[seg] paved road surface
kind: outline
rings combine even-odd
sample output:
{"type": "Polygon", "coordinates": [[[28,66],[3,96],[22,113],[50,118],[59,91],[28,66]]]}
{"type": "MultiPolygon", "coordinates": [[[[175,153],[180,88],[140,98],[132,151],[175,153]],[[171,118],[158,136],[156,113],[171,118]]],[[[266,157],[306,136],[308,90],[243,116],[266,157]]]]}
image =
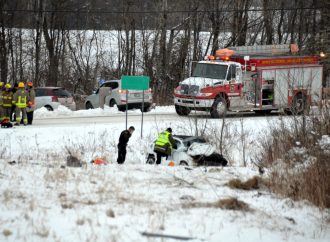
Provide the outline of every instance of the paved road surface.
{"type": "MultiPolygon", "coordinates": [[[[34,119],[34,126],[65,126],[68,124],[75,124],[79,125],[88,124],[98,124],[121,123],[125,123],[126,120],[125,113],[121,114],[114,114],[110,116],[95,116],[91,117],[87,116],[75,117],[37,118],[34,119]]],[[[148,113],[144,115],[144,122],[148,122],[157,121],[157,122],[164,121],[179,120],[191,118],[206,119],[210,119],[209,115],[201,113],[197,115],[190,115],[187,117],[183,117],[179,116],[175,113],[158,114],[148,113]]],[[[256,119],[265,118],[264,116],[258,116],[253,113],[243,113],[238,114],[236,113],[232,113],[227,116],[228,119],[250,118],[256,119]]],[[[141,114],[132,113],[128,115],[128,123],[133,122],[138,122],[142,120],[141,114]]],[[[269,115],[269,117],[277,116],[277,113],[269,115]]]]}

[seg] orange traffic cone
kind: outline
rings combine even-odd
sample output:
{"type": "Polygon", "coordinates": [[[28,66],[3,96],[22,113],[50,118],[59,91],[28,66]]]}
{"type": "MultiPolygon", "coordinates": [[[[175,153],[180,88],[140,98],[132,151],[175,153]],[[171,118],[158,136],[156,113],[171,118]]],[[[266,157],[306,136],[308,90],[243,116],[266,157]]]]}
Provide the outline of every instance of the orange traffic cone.
{"type": "Polygon", "coordinates": [[[96,158],[93,163],[96,165],[107,165],[107,162],[104,160],[100,158],[96,158]]]}

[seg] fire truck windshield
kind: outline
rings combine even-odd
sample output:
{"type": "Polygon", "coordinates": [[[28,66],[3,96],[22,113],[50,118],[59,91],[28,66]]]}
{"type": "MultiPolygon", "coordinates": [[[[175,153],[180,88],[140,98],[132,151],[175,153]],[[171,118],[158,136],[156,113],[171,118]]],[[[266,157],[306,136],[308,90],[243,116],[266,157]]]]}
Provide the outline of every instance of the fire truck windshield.
{"type": "Polygon", "coordinates": [[[197,64],[194,70],[192,77],[200,77],[216,79],[225,79],[226,77],[228,67],[227,65],[215,64],[201,63],[197,63],[197,64]]]}

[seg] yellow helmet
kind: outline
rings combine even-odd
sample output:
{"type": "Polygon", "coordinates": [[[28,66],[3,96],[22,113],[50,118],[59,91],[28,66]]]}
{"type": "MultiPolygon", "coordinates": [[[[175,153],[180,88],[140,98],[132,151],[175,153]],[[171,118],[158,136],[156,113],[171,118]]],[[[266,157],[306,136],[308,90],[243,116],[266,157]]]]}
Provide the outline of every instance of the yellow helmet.
{"type": "Polygon", "coordinates": [[[18,88],[22,88],[23,87],[24,89],[25,86],[23,82],[19,82],[18,87],[18,88]]]}
{"type": "Polygon", "coordinates": [[[5,88],[10,89],[12,87],[11,84],[7,83],[5,86],[5,88]]]}
{"type": "Polygon", "coordinates": [[[4,82],[0,82],[0,86],[1,88],[4,84],[4,82]]]}

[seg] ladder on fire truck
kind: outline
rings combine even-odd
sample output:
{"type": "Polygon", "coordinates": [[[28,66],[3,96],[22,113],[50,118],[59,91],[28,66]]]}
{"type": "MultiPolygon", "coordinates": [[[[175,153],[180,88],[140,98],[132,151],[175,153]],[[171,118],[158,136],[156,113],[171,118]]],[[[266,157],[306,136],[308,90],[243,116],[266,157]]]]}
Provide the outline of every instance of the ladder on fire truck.
{"type": "Polygon", "coordinates": [[[244,46],[230,47],[227,49],[235,51],[234,52],[234,56],[272,56],[287,55],[297,53],[299,50],[297,45],[295,44],[282,44],[278,45],[269,45],[249,46],[244,46]]]}

